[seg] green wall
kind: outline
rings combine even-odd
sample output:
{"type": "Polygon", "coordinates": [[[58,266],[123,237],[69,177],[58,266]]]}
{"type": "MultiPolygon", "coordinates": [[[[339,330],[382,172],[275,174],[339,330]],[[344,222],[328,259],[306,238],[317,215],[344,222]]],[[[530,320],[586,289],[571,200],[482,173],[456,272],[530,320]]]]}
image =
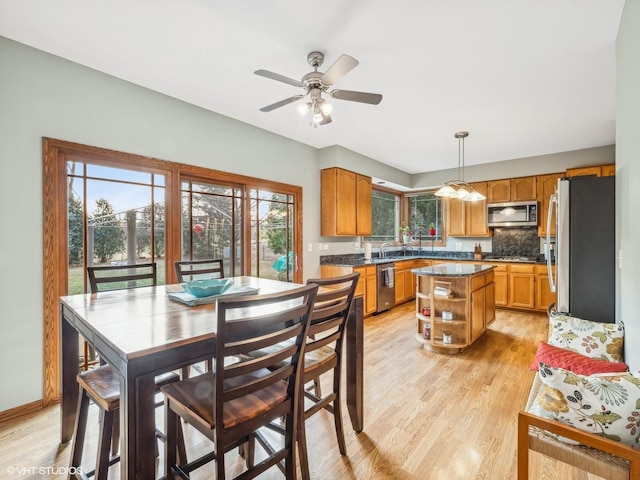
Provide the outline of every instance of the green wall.
{"type": "MultiPolygon", "coordinates": [[[[303,186],[304,238],[317,238],[319,234],[319,173],[316,149],[163,95],[0,37],[0,255],[0,367],[0,411],[42,399],[43,368],[42,361],[43,344],[42,281],[42,137],[48,137],[195,165],[303,186]]],[[[308,253],[305,248],[303,263],[306,278],[319,273],[317,252],[308,253]]]]}

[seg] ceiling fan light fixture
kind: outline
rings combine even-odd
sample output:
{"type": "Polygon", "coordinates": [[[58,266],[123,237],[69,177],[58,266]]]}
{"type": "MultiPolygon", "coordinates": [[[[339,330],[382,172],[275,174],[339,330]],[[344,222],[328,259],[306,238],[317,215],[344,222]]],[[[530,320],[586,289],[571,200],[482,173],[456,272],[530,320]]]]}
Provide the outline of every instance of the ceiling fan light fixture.
{"type": "Polygon", "coordinates": [[[314,123],[318,124],[323,121],[323,116],[321,111],[319,107],[315,106],[314,111],[312,119],[314,123]]]}
{"type": "Polygon", "coordinates": [[[333,110],[333,105],[324,101],[321,102],[320,108],[322,112],[322,114],[326,116],[331,114],[333,110]]]}
{"type": "Polygon", "coordinates": [[[311,104],[309,102],[305,102],[297,105],[297,110],[300,115],[300,116],[304,116],[309,112],[311,108],[311,104]]]}

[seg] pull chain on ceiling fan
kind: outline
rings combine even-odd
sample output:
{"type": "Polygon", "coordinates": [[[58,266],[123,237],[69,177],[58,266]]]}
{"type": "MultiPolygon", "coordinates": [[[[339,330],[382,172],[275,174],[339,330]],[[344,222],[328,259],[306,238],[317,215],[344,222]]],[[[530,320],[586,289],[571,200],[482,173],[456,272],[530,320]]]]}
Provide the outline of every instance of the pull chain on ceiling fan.
{"type": "Polygon", "coordinates": [[[307,61],[315,70],[304,75],[300,81],[266,70],[256,70],[254,74],[304,89],[305,93],[296,95],[264,107],[259,111],[268,112],[302,99],[308,96],[307,101],[298,105],[298,112],[303,116],[307,114],[311,115],[310,124],[315,127],[330,123],[333,106],[322,97],[323,92],[332,98],[376,105],[382,100],[382,95],[371,93],[336,89],[329,91],[335,82],[356,67],[359,63],[356,59],[348,55],[341,55],[331,67],[324,73],[317,71],[324,62],[324,54],[316,51],[308,54],[307,61]]]}

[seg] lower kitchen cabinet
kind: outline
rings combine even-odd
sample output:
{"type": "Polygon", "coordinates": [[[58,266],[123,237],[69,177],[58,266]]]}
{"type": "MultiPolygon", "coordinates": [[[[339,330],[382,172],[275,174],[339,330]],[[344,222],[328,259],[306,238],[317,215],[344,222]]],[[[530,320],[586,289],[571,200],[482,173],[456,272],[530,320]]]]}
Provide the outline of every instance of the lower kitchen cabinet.
{"type": "Polygon", "coordinates": [[[483,265],[480,271],[471,266],[460,265],[460,271],[456,270],[457,265],[449,263],[440,271],[428,269],[417,271],[416,308],[417,328],[416,339],[423,344],[425,349],[442,353],[455,353],[463,351],[485,332],[487,327],[495,318],[494,285],[494,273],[489,266],[483,265]]]}
{"type": "Polygon", "coordinates": [[[406,300],[405,285],[405,275],[407,264],[408,262],[403,261],[401,262],[395,262],[395,303],[398,304],[402,303],[406,300]]]}
{"type": "Polygon", "coordinates": [[[360,278],[356,292],[357,293],[359,288],[362,290],[364,307],[364,314],[369,315],[375,313],[377,306],[377,286],[376,265],[368,265],[361,267],[353,267],[353,272],[360,272],[360,278]]]}
{"type": "MultiPolygon", "coordinates": [[[[485,290],[482,307],[479,298],[474,298],[472,293],[471,304],[476,313],[483,307],[487,311],[483,316],[485,322],[482,328],[478,325],[471,325],[471,337],[477,332],[487,328],[496,317],[488,312],[495,312],[495,307],[501,307],[532,311],[545,312],[550,304],[556,301],[557,295],[550,290],[546,265],[520,263],[490,262],[476,262],[469,260],[459,262],[448,260],[419,259],[395,261],[395,303],[400,304],[416,297],[416,276],[412,273],[412,269],[444,263],[463,263],[490,264],[496,266],[492,271],[492,279],[485,290]]],[[[355,294],[363,295],[364,315],[370,315],[376,312],[377,306],[377,281],[375,265],[356,266],[352,267],[347,266],[321,265],[321,274],[323,278],[338,276],[357,271],[361,274],[355,294]]],[[[476,314],[473,318],[481,318],[476,314]]]]}
{"type": "MultiPolygon", "coordinates": [[[[552,292],[550,288],[547,266],[545,265],[535,265],[536,289],[535,310],[545,312],[550,304],[556,302],[557,298],[557,294],[552,292]]],[[[555,264],[552,268],[552,274],[555,274],[555,264]]]]}
{"type": "Polygon", "coordinates": [[[329,278],[339,276],[359,271],[360,275],[355,293],[356,296],[363,295],[364,315],[370,315],[376,312],[377,306],[377,278],[375,265],[357,266],[352,267],[348,266],[325,265],[321,265],[321,278],[329,278]]]}
{"type": "Polygon", "coordinates": [[[509,265],[505,264],[498,264],[494,270],[495,296],[495,302],[496,306],[506,307],[509,301],[508,292],[509,283],[508,274],[508,269],[509,265]]]}
{"type": "Polygon", "coordinates": [[[511,264],[509,267],[509,291],[508,295],[509,301],[507,306],[515,308],[534,309],[535,303],[535,273],[534,275],[535,265],[511,264]]]}
{"type": "Polygon", "coordinates": [[[419,268],[431,265],[429,260],[420,259],[412,260],[406,260],[396,261],[395,286],[395,298],[396,304],[403,303],[415,297],[416,289],[416,284],[415,275],[410,271],[414,268],[419,268]]]}

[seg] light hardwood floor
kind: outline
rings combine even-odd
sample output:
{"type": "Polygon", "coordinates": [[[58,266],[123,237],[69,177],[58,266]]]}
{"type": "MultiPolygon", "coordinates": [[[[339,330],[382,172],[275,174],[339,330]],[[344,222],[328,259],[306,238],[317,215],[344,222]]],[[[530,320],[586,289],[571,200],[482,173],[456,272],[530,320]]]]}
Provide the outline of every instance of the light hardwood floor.
{"type": "MultiPolygon", "coordinates": [[[[312,478],[320,480],[337,479],[465,480],[470,479],[504,480],[516,478],[516,414],[525,404],[534,373],[528,369],[538,342],[547,336],[547,316],[499,310],[494,324],[479,340],[459,355],[444,355],[425,351],[415,339],[414,302],[408,302],[392,311],[365,319],[365,430],[358,435],[352,430],[348,418],[344,418],[348,456],[342,458],[338,451],[331,415],[325,412],[314,415],[307,423],[309,458],[312,478]]],[[[70,445],[59,445],[59,407],[54,407],[7,422],[0,426],[0,479],[60,479],[69,457],[70,445]],[[10,469],[23,469],[22,475],[10,469]]],[[[594,480],[598,478],[531,452],[530,479],[535,480],[594,480]]],[[[189,452],[201,451],[209,446],[186,425],[185,430],[189,452]]],[[[238,454],[234,451],[226,456],[230,475],[239,468],[238,454]]],[[[90,442],[86,447],[85,461],[89,465],[95,455],[95,444],[90,442]]],[[[283,478],[276,469],[259,477],[266,480],[283,478]]],[[[214,478],[205,466],[194,479],[214,478]]],[[[119,479],[117,464],[111,469],[110,478],[119,479]]],[[[97,421],[90,422],[97,431],[97,421]]]]}

